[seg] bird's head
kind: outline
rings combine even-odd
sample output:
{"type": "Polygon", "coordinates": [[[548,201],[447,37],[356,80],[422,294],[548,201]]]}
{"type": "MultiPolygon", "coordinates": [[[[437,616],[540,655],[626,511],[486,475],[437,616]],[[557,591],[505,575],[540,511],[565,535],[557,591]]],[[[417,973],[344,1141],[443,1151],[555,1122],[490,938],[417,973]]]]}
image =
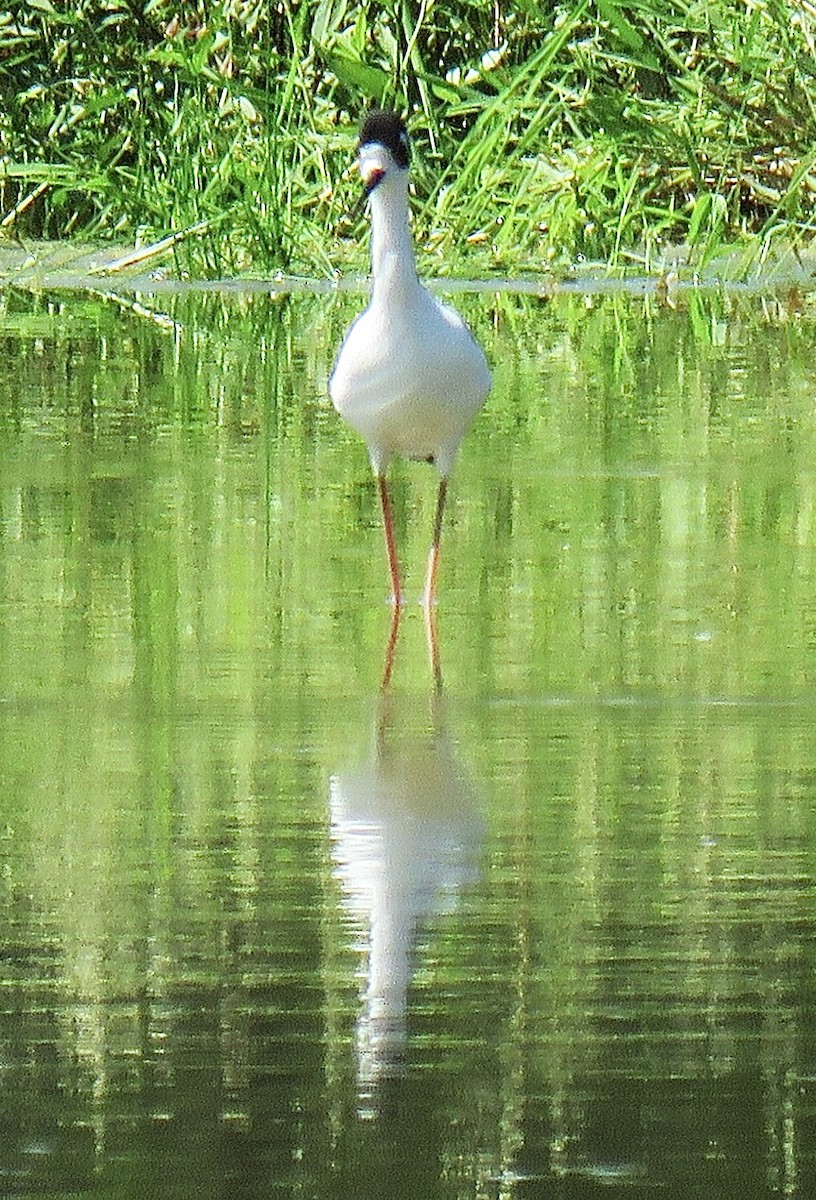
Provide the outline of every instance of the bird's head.
{"type": "Polygon", "coordinates": [[[358,164],[366,195],[370,195],[389,175],[407,173],[409,162],[409,139],[404,123],[397,114],[389,110],[372,110],[366,116],[362,125],[358,147],[358,164]]]}

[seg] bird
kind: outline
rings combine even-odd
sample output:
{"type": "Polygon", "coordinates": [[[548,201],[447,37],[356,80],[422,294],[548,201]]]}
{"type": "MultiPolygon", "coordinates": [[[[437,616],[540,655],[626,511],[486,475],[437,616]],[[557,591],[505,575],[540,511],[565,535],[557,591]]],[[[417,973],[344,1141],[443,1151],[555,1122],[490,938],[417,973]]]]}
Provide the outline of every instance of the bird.
{"type": "Polygon", "coordinates": [[[457,311],[434,296],[419,280],[409,225],[409,139],[405,123],[395,111],[374,108],[363,118],[357,150],[357,165],[371,213],[371,287],[369,303],[352,324],[341,345],[329,378],[328,393],[337,412],[366,442],[379,493],[393,603],[398,611],[403,601],[391,503],[386,476],[387,465],[396,456],[433,463],[440,478],[422,604],[435,604],[441,535],[450,473],[463,437],[487,398],[493,380],[484,352],[457,311]]]}

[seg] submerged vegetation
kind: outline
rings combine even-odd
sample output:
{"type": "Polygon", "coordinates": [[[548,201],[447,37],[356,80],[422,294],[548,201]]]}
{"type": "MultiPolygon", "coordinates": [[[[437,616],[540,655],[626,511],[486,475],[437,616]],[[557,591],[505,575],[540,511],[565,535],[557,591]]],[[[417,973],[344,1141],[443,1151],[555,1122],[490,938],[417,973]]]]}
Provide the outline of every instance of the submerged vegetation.
{"type": "Polygon", "coordinates": [[[370,99],[409,111],[414,140],[417,236],[439,269],[455,269],[465,248],[470,271],[559,270],[581,258],[649,268],[666,260],[664,247],[683,241],[696,265],[727,245],[740,242],[761,258],[778,245],[801,247],[810,237],[816,174],[816,9],[809,0],[669,0],[488,3],[484,0],[277,0],[206,0],[178,5],[167,0],[26,0],[0,12],[0,232],[22,238],[133,238],[147,244],[169,236],[180,264],[199,271],[294,270],[317,274],[364,262],[356,181],[349,170],[359,113],[370,99]]]}

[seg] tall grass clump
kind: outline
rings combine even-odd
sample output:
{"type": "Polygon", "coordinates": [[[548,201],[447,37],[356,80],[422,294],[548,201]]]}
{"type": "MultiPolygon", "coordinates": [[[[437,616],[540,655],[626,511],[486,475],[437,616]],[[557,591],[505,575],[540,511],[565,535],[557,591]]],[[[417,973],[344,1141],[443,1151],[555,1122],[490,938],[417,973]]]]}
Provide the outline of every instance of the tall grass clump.
{"type": "Polygon", "coordinates": [[[668,242],[686,242],[696,263],[737,241],[766,254],[775,244],[802,245],[811,236],[816,154],[816,12],[808,0],[638,0],[575,0],[550,6],[482,0],[276,0],[206,0],[178,5],[162,0],[27,0],[0,11],[0,231],[23,238],[158,239],[172,232],[181,266],[212,272],[282,269],[318,273],[364,263],[357,189],[349,171],[359,113],[372,100],[406,110],[417,149],[414,170],[418,240],[441,265],[456,269],[465,247],[470,269],[508,271],[562,268],[582,257],[622,265],[634,258],[650,263],[668,242]]]}

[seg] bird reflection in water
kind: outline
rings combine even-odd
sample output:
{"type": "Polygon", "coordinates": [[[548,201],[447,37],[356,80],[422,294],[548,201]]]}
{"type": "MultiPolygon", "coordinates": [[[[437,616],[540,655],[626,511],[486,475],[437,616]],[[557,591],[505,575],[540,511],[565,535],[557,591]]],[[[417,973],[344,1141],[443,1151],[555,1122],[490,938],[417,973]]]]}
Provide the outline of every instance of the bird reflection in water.
{"type": "MultiPolygon", "coordinates": [[[[399,698],[383,687],[377,702],[371,753],[363,768],[333,776],[330,787],[332,853],[343,892],[343,903],[363,933],[366,952],[362,1005],[357,1022],[356,1042],[359,1110],[362,1116],[376,1116],[380,1081],[402,1072],[406,1059],[408,999],[413,967],[414,944],[420,925],[452,908],[463,885],[475,878],[483,828],[474,793],[443,725],[443,697],[437,686],[426,707],[411,696],[399,698]]],[[[397,630],[391,626],[384,676],[390,680],[397,630]]]]}

